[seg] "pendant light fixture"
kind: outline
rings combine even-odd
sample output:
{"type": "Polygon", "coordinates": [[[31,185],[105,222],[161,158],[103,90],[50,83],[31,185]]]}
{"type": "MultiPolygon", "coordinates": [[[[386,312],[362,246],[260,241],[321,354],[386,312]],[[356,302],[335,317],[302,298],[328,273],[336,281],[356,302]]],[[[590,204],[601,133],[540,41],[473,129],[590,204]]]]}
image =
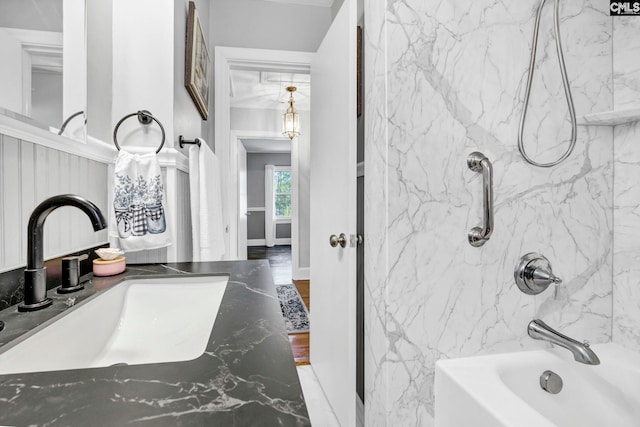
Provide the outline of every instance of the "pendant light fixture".
{"type": "Polygon", "coordinates": [[[300,135],[300,121],[299,114],[295,110],[293,104],[294,104],[293,93],[298,89],[294,86],[289,86],[285,89],[290,93],[290,97],[288,102],[289,106],[285,112],[282,117],[282,133],[292,139],[300,135]]]}

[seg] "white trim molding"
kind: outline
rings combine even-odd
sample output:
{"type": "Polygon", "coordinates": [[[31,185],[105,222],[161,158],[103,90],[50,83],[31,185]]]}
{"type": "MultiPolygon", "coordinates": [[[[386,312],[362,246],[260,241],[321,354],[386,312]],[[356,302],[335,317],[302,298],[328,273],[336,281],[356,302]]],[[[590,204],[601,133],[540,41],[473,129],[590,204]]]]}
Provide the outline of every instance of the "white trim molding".
{"type": "Polygon", "coordinates": [[[292,272],[292,279],[295,280],[309,280],[310,278],[310,268],[308,267],[303,268],[297,267],[299,268],[294,268],[292,272]]]}
{"type": "MultiPolygon", "coordinates": [[[[238,197],[235,191],[229,191],[237,188],[237,144],[241,143],[238,138],[256,136],[267,137],[268,132],[244,131],[232,131],[230,121],[230,72],[232,68],[241,68],[247,70],[270,70],[282,72],[309,74],[314,53],[310,52],[241,48],[216,46],[214,57],[214,113],[216,152],[220,159],[223,185],[224,217],[224,224],[229,230],[226,254],[237,254],[237,245],[238,197]]],[[[297,246],[297,226],[298,222],[294,215],[292,222],[292,265],[297,265],[298,261],[297,246]]],[[[292,148],[291,160],[292,164],[294,193],[292,195],[292,204],[297,201],[296,176],[298,159],[292,148]]],[[[283,137],[279,134],[272,136],[283,137]]]]}
{"type": "MultiPolygon", "coordinates": [[[[174,168],[182,171],[189,174],[189,158],[181,152],[174,148],[163,148],[158,154],[158,160],[161,167],[174,168]]],[[[123,148],[124,150],[134,154],[142,154],[147,153],[152,149],[148,147],[138,146],[128,146],[123,148]]],[[[115,162],[115,154],[112,162],[115,162]]]]}
{"type": "MultiPolygon", "coordinates": [[[[247,246],[253,247],[258,246],[266,246],[266,240],[264,239],[248,239],[247,242],[247,246]]],[[[287,245],[291,245],[291,238],[276,238],[275,241],[275,246],[287,245]]]]}
{"type": "Polygon", "coordinates": [[[114,163],[117,151],[114,145],[105,143],[94,138],[88,138],[86,144],[79,141],[55,134],[47,130],[21,120],[0,114],[0,134],[2,134],[67,153],[103,163],[114,163]]]}
{"type": "MultiPolygon", "coordinates": [[[[113,144],[109,144],[90,136],[85,143],[62,136],[56,134],[21,120],[0,114],[0,134],[5,135],[70,154],[107,164],[114,164],[117,156],[117,150],[113,144]]],[[[184,172],[189,173],[188,157],[174,148],[163,148],[159,154],[159,162],[162,167],[175,168],[184,172]]],[[[149,147],[134,147],[124,147],[127,151],[138,154],[149,152],[149,147]]]]}

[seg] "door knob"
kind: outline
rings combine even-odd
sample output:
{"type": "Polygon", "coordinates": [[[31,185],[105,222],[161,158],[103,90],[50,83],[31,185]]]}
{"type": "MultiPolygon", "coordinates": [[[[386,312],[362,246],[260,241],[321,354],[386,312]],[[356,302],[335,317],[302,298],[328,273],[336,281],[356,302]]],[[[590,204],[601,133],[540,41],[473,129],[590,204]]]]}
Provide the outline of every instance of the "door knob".
{"type": "Polygon", "coordinates": [[[345,248],[347,244],[347,236],[343,233],[341,233],[338,237],[334,234],[330,236],[329,242],[332,248],[333,247],[337,247],[339,243],[339,245],[343,248],[345,248]]]}

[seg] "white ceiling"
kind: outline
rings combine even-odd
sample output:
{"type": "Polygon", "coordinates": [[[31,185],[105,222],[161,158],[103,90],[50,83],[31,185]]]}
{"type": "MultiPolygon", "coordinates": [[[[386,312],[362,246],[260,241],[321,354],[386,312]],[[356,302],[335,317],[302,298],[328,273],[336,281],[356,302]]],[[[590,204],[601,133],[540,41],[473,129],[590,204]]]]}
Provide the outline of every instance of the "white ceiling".
{"type": "Polygon", "coordinates": [[[308,111],[310,108],[310,74],[298,74],[245,70],[232,69],[230,73],[231,87],[231,108],[240,108],[271,109],[286,110],[289,94],[286,90],[286,86],[296,86],[298,91],[294,92],[295,109],[308,111]]]}
{"type": "Polygon", "coordinates": [[[0,27],[18,28],[34,30],[62,32],[62,16],[63,4],[62,0],[0,0],[0,27]]]}
{"type": "Polygon", "coordinates": [[[242,142],[248,153],[291,153],[291,140],[285,137],[281,139],[241,139],[242,142]]]}
{"type": "Polygon", "coordinates": [[[292,4],[296,4],[308,6],[327,7],[331,7],[334,1],[335,0],[263,0],[268,1],[280,3],[292,4]]]}

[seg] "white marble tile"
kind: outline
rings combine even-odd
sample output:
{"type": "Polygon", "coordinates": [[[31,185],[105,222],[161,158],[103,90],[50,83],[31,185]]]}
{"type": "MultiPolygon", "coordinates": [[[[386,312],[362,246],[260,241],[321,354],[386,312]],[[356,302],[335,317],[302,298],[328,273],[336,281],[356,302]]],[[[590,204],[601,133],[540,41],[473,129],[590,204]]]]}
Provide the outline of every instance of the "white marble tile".
{"type": "Polygon", "coordinates": [[[613,44],[614,54],[613,58],[615,102],[615,108],[634,107],[640,107],[640,61],[638,57],[640,50],[640,19],[633,16],[626,17],[617,17],[613,19],[613,44]]]}
{"type": "Polygon", "coordinates": [[[629,125],[615,126],[615,183],[614,222],[615,226],[614,239],[614,271],[613,340],[617,343],[640,352],[640,193],[638,182],[640,175],[640,123],[629,125]]]}
{"type": "MultiPolygon", "coordinates": [[[[435,362],[442,358],[534,348],[544,345],[527,337],[526,323],[538,316],[559,330],[596,343],[611,339],[613,145],[611,128],[580,128],[574,154],[558,168],[542,169],[525,164],[517,150],[517,132],[526,78],[534,15],[532,2],[413,0],[380,2],[370,0],[365,4],[366,149],[365,202],[367,237],[365,250],[366,314],[366,426],[433,426],[433,383],[435,362]],[[480,224],[482,213],[481,178],[466,167],[466,156],[475,149],[484,152],[494,164],[495,194],[495,231],[490,241],[479,250],[467,244],[467,230],[480,224]],[[546,254],[565,283],[555,298],[551,290],[535,298],[522,294],[513,283],[513,271],[521,255],[534,251],[546,254]]],[[[562,35],[577,115],[612,109],[611,22],[594,0],[563,2],[562,35]]],[[[536,74],[525,134],[529,154],[544,162],[565,152],[570,131],[567,112],[551,31],[550,7],[543,18],[536,74]]]]}
{"type": "Polygon", "coordinates": [[[297,369],[307,408],[312,426],[316,427],[341,427],[335,416],[311,366],[307,365],[305,366],[298,366],[297,369]]]}
{"type": "Polygon", "coordinates": [[[389,381],[385,360],[389,343],[386,333],[386,304],[388,260],[386,227],[388,222],[386,211],[388,200],[388,171],[386,167],[387,149],[387,136],[386,87],[387,81],[386,58],[386,2],[375,0],[365,0],[365,11],[364,41],[366,53],[364,57],[365,65],[365,113],[367,140],[365,164],[366,171],[365,176],[366,186],[365,190],[366,236],[364,243],[367,260],[365,279],[365,419],[366,427],[387,426],[387,395],[383,391],[388,387],[389,381]]]}
{"type": "Polygon", "coordinates": [[[639,98],[637,103],[631,107],[623,107],[614,110],[584,115],[578,118],[578,125],[615,125],[631,123],[640,121],[640,102],[639,98]]]}

